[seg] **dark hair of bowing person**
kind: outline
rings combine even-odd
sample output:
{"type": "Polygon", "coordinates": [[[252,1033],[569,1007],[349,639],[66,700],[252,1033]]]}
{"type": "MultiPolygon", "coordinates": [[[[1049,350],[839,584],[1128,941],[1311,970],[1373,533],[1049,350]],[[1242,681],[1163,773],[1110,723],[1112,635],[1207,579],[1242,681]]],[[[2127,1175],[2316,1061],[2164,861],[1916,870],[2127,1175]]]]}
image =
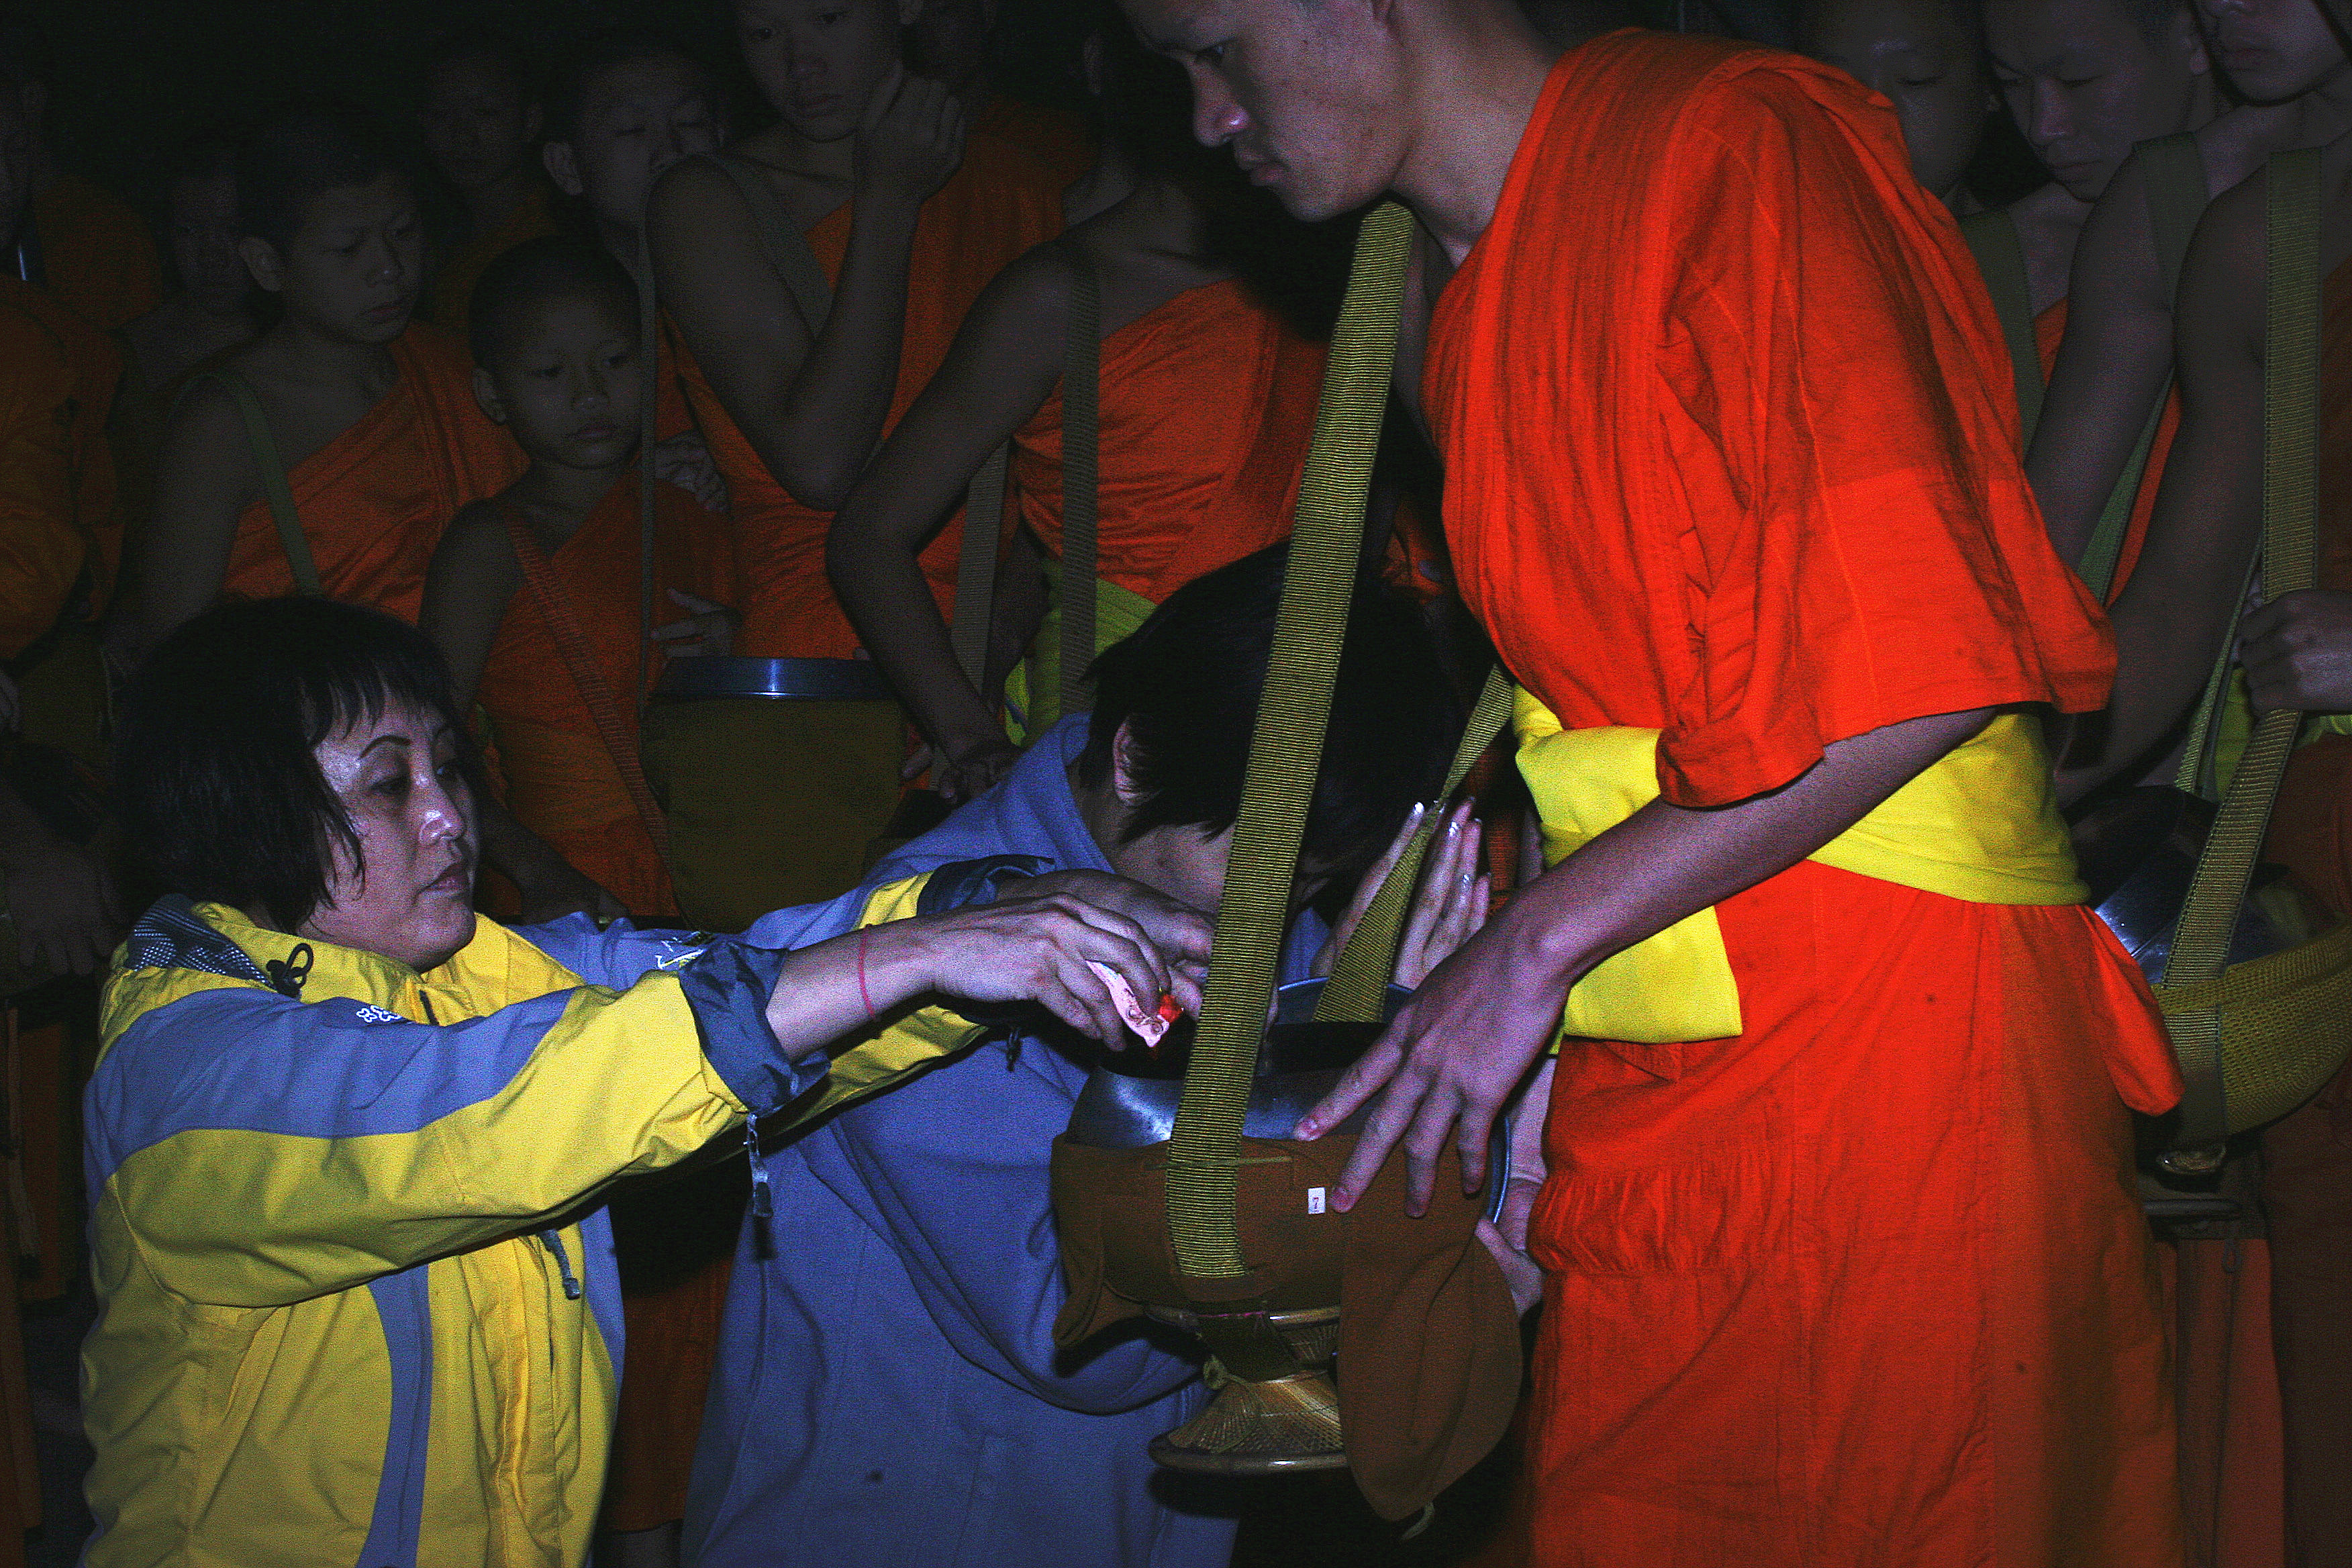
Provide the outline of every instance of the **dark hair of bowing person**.
{"type": "Polygon", "coordinates": [[[421,634],[374,611],[317,599],[244,603],[200,616],[167,640],[124,696],[117,784],[134,847],[173,888],[135,929],[105,994],[106,1040],[87,1102],[100,1319],[84,1351],[95,1566],[160,1561],[476,1561],[519,1549],[545,1563],[583,1563],[602,1485],[621,1349],[614,1327],[619,1285],[600,1196],[616,1176],[672,1165],[746,1121],[769,1121],[830,1072],[829,1050],[881,1052],[877,1088],[971,1038],[944,996],[1038,1002],[1071,1026],[1116,1045],[1124,1026],[1097,964],[1143,995],[1199,994],[1141,923],[1064,893],[894,920],[919,905],[926,876],[764,919],[742,940],[598,928],[582,917],[511,931],[473,912],[474,797],[447,684],[421,634]],[[204,1391],[230,1385],[249,1419],[223,1422],[204,1391]],[[429,1452],[436,1479],[429,1495],[401,1479],[429,1452]],[[199,1500],[179,1480],[192,1460],[212,1478],[199,1500]],[[192,1310],[233,1331],[188,1332],[192,1310]],[[238,866],[260,852],[289,858],[285,867],[238,866]]]}
{"type": "Polygon", "coordinates": [[[2050,549],[2015,458],[2010,368],[1948,211],[1921,185],[1886,106],[1843,74],[1789,54],[1661,33],[1615,33],[1558,57],[1500,0],[1125,0],[1140,33],[1192,75],[1196,124],[1301,216],[1330,216],[1392,193],[1425,230],[1406,299],[1426,353],[1411,381],[1444,461],[1447,540],[1460,590],[1523,689],[1521,752],[1555,864],[1439,966],[1302,1132],[1370,1110],[1334,1197],[1350,1206],[1400,1146],[1412,1192],[1483,1180],[1495,1113],[1562,1033],[1543,1145],[1552,1171],[1526,1229],[1548,1289],[1528,1425],[1527,1551],[1536,1561],[1730,1562],[1776,1568],[1894,1556],[1920,1565],[2081,1555],[2175,1565],[2184,1553],[2147,1229],[2128,1185],[2132,1109],[2160,1111],[2179,1098],[2178,1071],[2137,973],[2083,907],[2029,707],[2094,708],[2111,673],[2096,609],[2050,549]],[[1986,1148],[2030,1146],[1993,1214],[1965,1191],[1986,1148]]]}

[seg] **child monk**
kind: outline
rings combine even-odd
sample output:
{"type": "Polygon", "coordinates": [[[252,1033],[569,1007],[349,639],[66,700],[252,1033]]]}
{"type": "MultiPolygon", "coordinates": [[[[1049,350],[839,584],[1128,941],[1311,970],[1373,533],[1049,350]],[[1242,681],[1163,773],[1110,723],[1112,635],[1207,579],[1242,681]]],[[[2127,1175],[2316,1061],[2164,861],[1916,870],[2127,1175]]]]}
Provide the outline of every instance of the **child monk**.
{"type": "MultiPolygon", "coordinates": [[[[908,75],[898,60],[914,0],[738,0],[733,12],[746,65],[781,121],[730,150],[749,187],[702,160],[680,164],[657,184],[650,217],[655,271],[685,353],[682,372],[698,420],[727,480],[737,535],[743,618],[737,651],[771,658],[851,661],[859,643],[824,572],[828,524],[889,427],[940,364],[957,326],[991,277],[1059,228],[1059,188],[1043,166],[990,136],[964,137],[961,109],[940,83],[908,75]],[[829,308],[801,302],[773,258],[808,248],[831,290],[829,308]]],[[[738,858],[747,865],[798,868],[811,899],[852,884],[898,800],[904,727],[878,684],[870,700],[779,703],[754,771],[793,784],[793,801],[741,814],[738,858]]],[[[944,610],[950,596],[962,527],[950,521],[922,556],[925,573],[944,610]]],[[[770,901],[780,889],[728,901],[740,910],[770,901]]],[[[793,666],[817,679],[832,666],[793,666]]]]}
{"type": "MultiPolygon", "coordinates": [[[[1017,755],[986,696],[956,663],[946,626],[919,563],[923,547],[993,448],[1010,437],[1020,521],[1048,555],[1060,555],[1066,393],[1058,388],[1081,271],[1099,297],[1097,603],[1093,653],[1120,639],[1182,584],[1286,537],[1319,388],[1324,354],[1252,295],[1211,243],[1215,213],[1266,223],[1230,171],[1206,164],[1190,135],[1181,76],[1141,49],[1115,12],[1097,30],[1097,96],[1106,121],[1096,185],[1126,188],[1124,199],[1013,264],[974,307],[940,372],[902,420],[834,524],[828,555],[842,601],[935,752],[935,781],[957,799],[981,794],[1017,755]]],[[[1060,715],[1059,613],[1040,632],[1013,706],[1024,734],[1039,734],[1060,715]]]]}
{"type": "Polygon", "coordinates": [[[1799,12],[1799,46],[1804,53],[1843,70],[1895,104],[1916,178],[1958,215],[1979,210],[1981,205],[1967,186],[1966,177],[1982,138],[1989,88],[1982,60],[1980,22],[1972,0],[1805,0],[1799,12]]]}
{"type": "MultiPolygon", "coordinates": [[[[2055,546],[2069,561],[2080,557],[2172,376],[2175,331],[2173,284],[2180,257],[2162,255],[2145,157],[2134,157],[2118,170],[2084,225],[2072,268],[2066,333],[2051,374],[2048,397],[2028,456],[2028,470],[2055,546]]],[[[2352,128],[2352,64],[2342,37],[2315,0],[2198,0],[2214,63],[2240,104],[2194,130],[2207,199],[2242,182],[2277,151],[2321,144],[2352,128]]]]}
{"type": "Polygon", "coordinates": [[[226,594],[259,597],[305,588],[415,617],[430,554],[447,519],[467,501],[496,491],[521,470],[521,453],[476,406],[464,348],[450,335],[410,321],[423,282],[423,241],[413,183],[371,123],[353,110],[317,105],[285,111],[256,131],[239,157],[240,253],[256,285],[278,297],[281,319],[226,364],[224,376],[194,384],[172,424],[159,468],[156,510],[142,550],[138,614],[129,631],[142,647],[226,594]],[[294,516],[281,524],[268,497],[282,473],[294,516]],[[247,423],[247,398],[259,412],[258,426],[247,423]]]}
{"type": "Polygon", "coordinates": [[[527,58],[516,41],[490,29],[473,27],[444,39],[428,53],[423,74],[424,97],[417,118],[427,156],[459,200],[459,223],[435,276],[426,313],[436,323],[461,333],[466,328],[467,305],[475,281],[492,259],[519,242],[553,231],[549,190],[533,151],[542,122],[527,58]]]}

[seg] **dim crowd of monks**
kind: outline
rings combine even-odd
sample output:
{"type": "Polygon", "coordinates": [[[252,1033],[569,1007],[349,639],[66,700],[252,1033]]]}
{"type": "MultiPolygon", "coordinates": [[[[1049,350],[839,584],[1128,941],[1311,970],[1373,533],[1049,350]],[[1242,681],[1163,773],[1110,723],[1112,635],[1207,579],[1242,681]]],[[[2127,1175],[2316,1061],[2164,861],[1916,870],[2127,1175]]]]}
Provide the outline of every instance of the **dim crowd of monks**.
{"type": "MultiPolygon", "coordinates": [[[[733,0],[733,63],[649,28],[597,32],[545,58],[469,31],[424,58],[410,126],[302,96],[172,153],[149,217],[63,167],[49,142],[51,65],[31,28],[0,24],[0,721],[15,1205],[29,1300],[62,1295],[74,1277],[70,1120],[89,991],[127,923],[103,820],[105,690],[178,625],[224,599],[321,593],[412,620],[440,647],[496,772],[481,827],[490,906],[527,921],[579,911],[720,930],[849,889],[916,800],[983,796],[1059,714],[1070,592],[1089,595],[1099,651],[1185,584],[1287,537],[1336,300],[1326,223],[1391,191],[1419,217],[1391,438],[1434,458],[1376,487],[1377,559],[1457,641],[1472,619],[1521,688],[1521,735],[1635,729],[1658,737],[1639,811],[1589,843],[1558,842],[1545,773],[1487,804],[1498,913],[1425,984],[1349,1094],[1382,1093],[1365,1150],[1416,1162],[1522,1093],[1570,984],[1661,930],[1705,918],[1738,992],[1736,1026],[1693,1043],[1574,1040],[1534,1078],[1553,1110],[1510,1231],[1547,1281],[1513,1500],[1482,1561],[1548,1563],[2311,1568],[2352,1564],[2352,1097],[2341,1083],[2232,1156],[2253,1220],[2152,1231],[2131,1185],[2132,1113],[2166,1110],[2180,1082],[2140,978],[2059,873],[2006,862],[1958,885],[1837,853],[1890,794],[1971,753],[2013,784],[2018,835],[2173,769],[2183,724],[2241,608],[2261,522],[2265,164],[2303,147],[2324,160],[2319,591],[2261,602],[2237,625],[2249,706],[2318,715],[2290,768],[2267,851],[2327,904],[2352,907],[2352,18],[2328,0],[1850,0],[1643,10],[1587,0],[1134,0],[1063,17],[1053,106],[1009,90],[997,8],[980,0],[733,0]],[[689,660],[719,655],[844,685],[723,732],[662,695],[689,660]],[[1058,575],[1074,472],[1088,489],[1097,583],[1058,575]],[[970,605],[967,533],[993,531],[993,584],[970,605]],[[2093,589],[2084,560],[2107,515],[2125,520],[2093,589]],[[1978,262],[1995,251],[2020,263],[2004,294],[1978,262]],[[1082,359],[1097,383],[1084,415],[1066,395],[1082,359]]],[[[614,1563],[674,1561],[740,1195],[730,1174],[621,1202],[630,1348],[600,1548],[614,1563]]],[[[0,1563],[37,1518],[19,1373],[0,1375],[18,1483],[0,1489],[0,1563]]]]}

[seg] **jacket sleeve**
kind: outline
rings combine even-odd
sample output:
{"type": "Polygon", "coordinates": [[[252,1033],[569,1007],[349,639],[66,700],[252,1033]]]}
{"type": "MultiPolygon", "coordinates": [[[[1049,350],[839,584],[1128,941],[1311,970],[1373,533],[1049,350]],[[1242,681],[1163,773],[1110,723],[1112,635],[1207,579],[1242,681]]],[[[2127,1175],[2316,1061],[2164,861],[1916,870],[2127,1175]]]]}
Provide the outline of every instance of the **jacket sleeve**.
{"type": "Polygon", "coordinates": [[[1066,1296],[1050,1198],[1051,1142],[1068,1124],[1073,1098],[1031,1059],[1051,1048],[1031,1040],[1013,1057],[992,1047],[860,1107],[812,1135],[811,1171],[879,1233],[896,1254],[940,1331],[965,1360],[1048,1403],[1087,1414],[1112,1414],[1151,1403],[1200,1376],[1200,1363],[1150,1330],[1116,1335],[1076,1352],[1056,1351],[1052,1330],[1066,1296]]]}
{"type": "Polygon", "coordinates": [[[566,1215],[618,1176],[677,1162],[740,1120],[747,1106],[781,1104],[824,1071],[821,1057],[794,1068],[767,1037],[763,1005],[782,955],[731,945],[674,972],[650,972],[625,989],[587,985],[515,1004],[484,1016],[445,1025],[422,1024],[344,998],[302,1004],[257,987],[233,985],[182,996],[137,1018],[106,1051],[88,1092],[89,1158],[100,1233],[119,1226],[129,1249],[100,1248],[100,1271],[142,1262],[165,1288],[195,1301],[235,1307],[273,1306],[339,1289],[566,1215]]]}

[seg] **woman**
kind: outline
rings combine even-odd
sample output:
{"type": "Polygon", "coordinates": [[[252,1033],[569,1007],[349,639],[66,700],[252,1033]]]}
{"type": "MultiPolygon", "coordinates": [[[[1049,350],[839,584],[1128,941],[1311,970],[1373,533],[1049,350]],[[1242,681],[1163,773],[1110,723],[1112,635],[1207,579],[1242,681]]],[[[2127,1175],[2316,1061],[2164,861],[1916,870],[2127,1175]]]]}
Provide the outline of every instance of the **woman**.
{"type": "MultiPolygon", "coordinates": [[[[232,605],[193,620],[160,647],[123,704],[118,785],[128,833],[167,889],[119,956],[105,998],[105,1047],[87,1101],[95,1272],[103,1311],[86,1348],[87,1426],[98,1456],[88,1488],[100,1527],[87,1563],[580,1563],[603,1479],[620,1352],[616,1284],[599,1194],[616,1176],[676,1163],[735,1126],[773,1116],[828,1074],[827,1042],[856,1041],[855,1081],[872,1089],[968,1041],[974,1028],[920,998],[938,988],[993,1002],[1032,1000],[1099,1039],[1119,1038],[1119,1017],[1095,963],[1146,995],[1198,996],[1143,924],[1058,894],[914,918],[925,879],[886,885],[855,902],[772,914],[740,940],[678,937],[572,919],[517,932],[475,916],[472,765],[438,660],[418,632],[380,613],[316,599],[232,605]]],[[[1195,921],[1159,923],[1172,952],[1206,952],[1195,921]]]]}

